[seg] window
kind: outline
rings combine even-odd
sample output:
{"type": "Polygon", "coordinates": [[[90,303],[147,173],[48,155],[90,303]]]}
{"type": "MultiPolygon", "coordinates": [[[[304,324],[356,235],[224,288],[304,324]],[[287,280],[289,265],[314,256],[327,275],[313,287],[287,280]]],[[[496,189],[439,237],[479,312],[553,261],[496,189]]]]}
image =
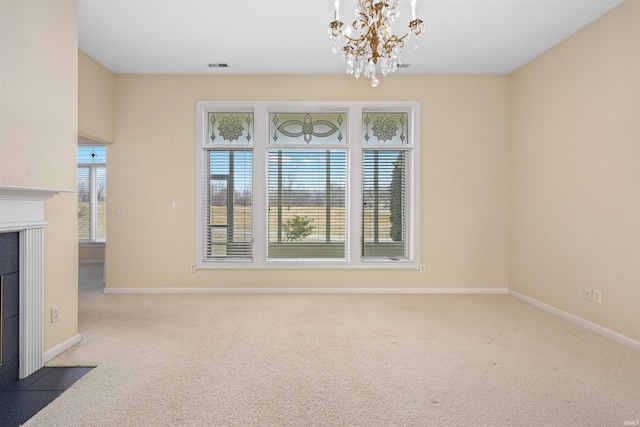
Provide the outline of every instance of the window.
{"type": "Polygon", "coordinates": [[[363,148],[362,183],[363,211],[363,243],[362,252],[365,259],[387,258],[396,260],[410,258],[410,223],[408,215],[411,199],[410,182],[412,160],[407,135],[408,114],[403,112],[399,113],[375,113],[363,112],[363,148]]]}
{"type": "Polygon", "coordinates": [[[203,196],[203,214],[208,220],[204,221],[204,239],[202,243],[203,259],[208,261],[223,260],[251,260],[253,251],[252,164],[252,152],[253,114],[249,112],[240,113],[232,112],[209,112],[207,116],[207,140],[205,144],[205,177],[206,183],[203,196]]]}
{"type": "Polygon", "coordinates": [[[268,156],[268,259],[325,259],[346,260],[345,234],[346,230],[346,189],[347,149],[339,147],[347,142],[342,134],[346,113],[270,113],[270,136],[268,156]]]}
{"type": "Polygon", "coordinates": [[[196,156],[198,180],[196,266],[204,268],[416,268],[418,264],[418,140],[418,102],[335,102],[226,102],[198,101],[196,106],[197,120],[196,156]]]}
{"type": "Polygon", "coordinates": [[[80,242],[105,242],[106,237],[106,146],[78,146],[78,212],[78,237],[80,242]]]}

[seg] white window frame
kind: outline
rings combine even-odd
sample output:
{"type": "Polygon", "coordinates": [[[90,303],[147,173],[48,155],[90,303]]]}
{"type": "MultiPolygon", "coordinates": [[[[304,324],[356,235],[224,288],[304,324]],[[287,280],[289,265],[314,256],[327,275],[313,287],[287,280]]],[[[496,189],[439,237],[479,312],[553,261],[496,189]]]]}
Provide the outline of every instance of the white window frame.
{"type": "MultiPolygon", "coordinates": [[[[419,195],[420,191],[420,104],[416,101],[205,101],[197,101],[195,110],[196,116],[196,241],[195,264],[198,269],[418,269],[420,265],[419,195]],[[269,144],[269,112],[324,112],[328,111],[345,111],[348,117],[345,135],[349,143],[331,148],[347,148],[347,205],[348,213],[346,228],[347,253],[346,260],[299,259],[293,260],[267,260],[268,190],[267,150],[275,146],[269,144]],[[401,146],[402,150],[409,148],[413,151],[409,191],[408,222],[410,241],[408,245],[408,258],[399,260],[361,259],[362,221],[362,154],[364,149],[378,148],[362,145],[362,111],[397,112],[408,112],[410,143],[401,146]],[[213,146],[208,141],[208,112],[242,112],[253,111],[254,123],[253,140],[251,144],[223,143],[219,148],[232,149],[242,149],[253,148],[253,242],[253,258],[249,260],[204,260],[204,191],[206,183],[204,177],[205,153],[213,146]]],[[[390,149],[394,147],[381,145],[380,149],[390,149]]]]}

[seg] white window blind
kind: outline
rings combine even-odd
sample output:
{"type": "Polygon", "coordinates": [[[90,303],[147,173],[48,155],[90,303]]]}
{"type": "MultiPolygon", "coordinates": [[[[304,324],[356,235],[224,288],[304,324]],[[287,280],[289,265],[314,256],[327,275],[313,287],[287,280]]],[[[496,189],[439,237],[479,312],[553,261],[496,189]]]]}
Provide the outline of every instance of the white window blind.
{"type": "Polygon", "coordinates": [[[207,177],[208,185],[205,190],[206,194],[205,215],[209,220],[205,225],[205,246],[204,251],[206,259],[251,259],[253,242],[252,181],[252,150],[209,150],[207,158],[207,177]]]}
{"type": "Polygon", "coordinates": [[[384,258],[392,260],[408,259],[408,197],[409,193],[407,176],[410,176],[407,169],[411,163],[409,150],[363,150],[363,175],[362,179],[363,211],[363,234],[362,255],[364,259],[384,258]]]}
{"type": "Polygon", "coordinates": [[[269,178],[268,205],[268,259],[286,258],[345,259],[346,255],[345,239],[346,231],[346,150],[316,150],[312,149],[284,150],[276,150],[270,149],[269,154],[268,174],[269,178]]]}

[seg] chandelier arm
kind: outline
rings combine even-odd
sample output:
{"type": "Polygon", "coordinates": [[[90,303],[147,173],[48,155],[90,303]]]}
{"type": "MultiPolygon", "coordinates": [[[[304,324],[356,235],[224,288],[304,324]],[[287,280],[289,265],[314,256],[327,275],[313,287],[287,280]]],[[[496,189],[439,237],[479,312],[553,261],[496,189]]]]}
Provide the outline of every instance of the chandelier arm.
{"type": "Polygon", "coordinates": [[[374,32],[372,27],[368,27],[368,31],[364,34],[357,38],[352,37],[345,34],[342,35],[348,40],[354,43],[358,49],[359,51],[360,49],[364,50],[364,47],[359,46],[363,43],[366,45],[366,42],[371,39],[377,38],[377,34],[374,32]]]}
{"type": "Polygon", "coordinates": [[[367,37],[369,33],[366,34],[358,38],[354,38],[349,36],[345,34],[343,34],[343,37],[348,40],[352,42],[357,43],[368,40],[367,39],[367,37]]]}

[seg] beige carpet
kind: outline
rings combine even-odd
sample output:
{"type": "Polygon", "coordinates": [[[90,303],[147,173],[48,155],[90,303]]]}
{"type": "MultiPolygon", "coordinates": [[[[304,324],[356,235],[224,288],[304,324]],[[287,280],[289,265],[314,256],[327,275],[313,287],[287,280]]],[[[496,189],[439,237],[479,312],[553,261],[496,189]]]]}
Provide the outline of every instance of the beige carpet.
{"type": "Polygon", "coordinates": [[[98,366],[28,422],[28,426],[535,426],[620,426],[640,420],[640,354],[509,296],[471,295],[103,295],[98,285],[85,279],[80,299],[80,331],[84,341],[50,362],[49,366],[90,365],[98,366]]]}

